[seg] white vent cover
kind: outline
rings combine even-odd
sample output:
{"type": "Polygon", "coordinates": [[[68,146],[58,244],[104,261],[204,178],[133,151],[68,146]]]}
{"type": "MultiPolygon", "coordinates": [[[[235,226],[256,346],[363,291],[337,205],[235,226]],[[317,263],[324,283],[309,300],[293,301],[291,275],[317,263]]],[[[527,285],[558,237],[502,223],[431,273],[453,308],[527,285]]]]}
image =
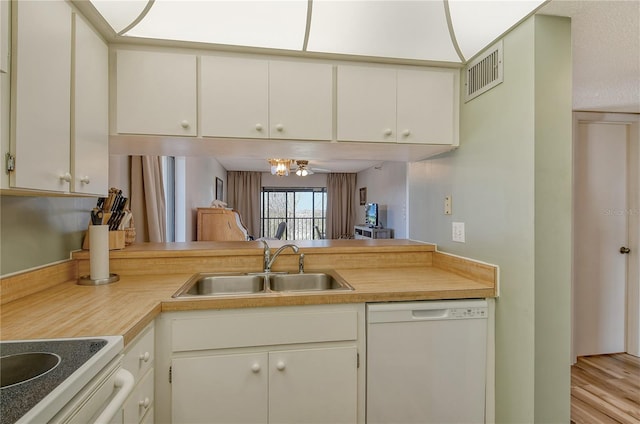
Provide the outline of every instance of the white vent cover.
{"type": "Polygon", "coordinates": [[[468,64],[465,70],[465,103],[503,82],[503,63],[502,40],[487,50],[480,56],[468,64]]]}

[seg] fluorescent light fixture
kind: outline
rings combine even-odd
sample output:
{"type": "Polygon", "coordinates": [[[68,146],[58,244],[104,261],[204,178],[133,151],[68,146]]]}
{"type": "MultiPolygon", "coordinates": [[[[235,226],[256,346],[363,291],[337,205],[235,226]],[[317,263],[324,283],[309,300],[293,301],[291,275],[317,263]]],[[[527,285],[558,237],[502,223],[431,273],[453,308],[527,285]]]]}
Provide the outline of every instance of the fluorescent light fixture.
{"type": "Polygon", "coordinates": [[[474,0],[448,0],[453,30],[465,61],[470,59],[486,47],[543,4],[546,0],[500,0],[496,1],[474,0]]]}
{"type": "Polygon", "coordinates": [[[118,35],[155,39],[207,43],[211,44],[388,58],[457,63],[466,62],[542,5],[546,0],[181,0],[90,0],[118,35]]]}

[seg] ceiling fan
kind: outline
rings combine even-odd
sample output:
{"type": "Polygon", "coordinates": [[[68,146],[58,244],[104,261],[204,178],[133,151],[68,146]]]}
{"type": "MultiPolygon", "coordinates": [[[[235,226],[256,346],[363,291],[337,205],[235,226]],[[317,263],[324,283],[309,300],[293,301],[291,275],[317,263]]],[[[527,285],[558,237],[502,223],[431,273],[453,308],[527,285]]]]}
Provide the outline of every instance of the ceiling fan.
{"type": "Polygon", "coordinates": [[[321,168],[313,168],[309,166],[309,160],[295,160],[297,167],[295,173],[299,176],[304,176],[311,175],[317,172],[320,173],[327,173],[331,172],[330,170],[321,168]]]}

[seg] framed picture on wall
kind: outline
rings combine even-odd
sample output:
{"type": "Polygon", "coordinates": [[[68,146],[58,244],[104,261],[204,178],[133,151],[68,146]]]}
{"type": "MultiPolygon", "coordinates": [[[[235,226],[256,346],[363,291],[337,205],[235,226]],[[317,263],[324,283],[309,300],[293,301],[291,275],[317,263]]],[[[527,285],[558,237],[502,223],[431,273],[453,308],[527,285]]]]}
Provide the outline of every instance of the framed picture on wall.
{"type": "Polygon", "coordinates": [[[360,205],[365,205],[366,203],[366,198],[367,196],[366,189],[367,191],[366,187],[362,187],[364,188],[360,188],[359,192],[360,196],[360,205]]]}
{"type": "Polygon", "coordinates": [[[223,180],[217,177],[215,179],[215,199],[218,200],[223,201],[223,180]]]}

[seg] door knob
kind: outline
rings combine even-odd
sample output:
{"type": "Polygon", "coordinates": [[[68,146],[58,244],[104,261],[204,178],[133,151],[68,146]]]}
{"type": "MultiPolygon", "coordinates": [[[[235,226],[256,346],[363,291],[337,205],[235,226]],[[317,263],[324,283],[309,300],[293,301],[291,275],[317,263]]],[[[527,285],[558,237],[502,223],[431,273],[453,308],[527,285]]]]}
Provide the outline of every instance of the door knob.
{"type": "Polygon", "coordinates": [[[629,254],[631,250],[630,249],[630,248],[623,246],[619,250],[621,254],[629,254]]]}

